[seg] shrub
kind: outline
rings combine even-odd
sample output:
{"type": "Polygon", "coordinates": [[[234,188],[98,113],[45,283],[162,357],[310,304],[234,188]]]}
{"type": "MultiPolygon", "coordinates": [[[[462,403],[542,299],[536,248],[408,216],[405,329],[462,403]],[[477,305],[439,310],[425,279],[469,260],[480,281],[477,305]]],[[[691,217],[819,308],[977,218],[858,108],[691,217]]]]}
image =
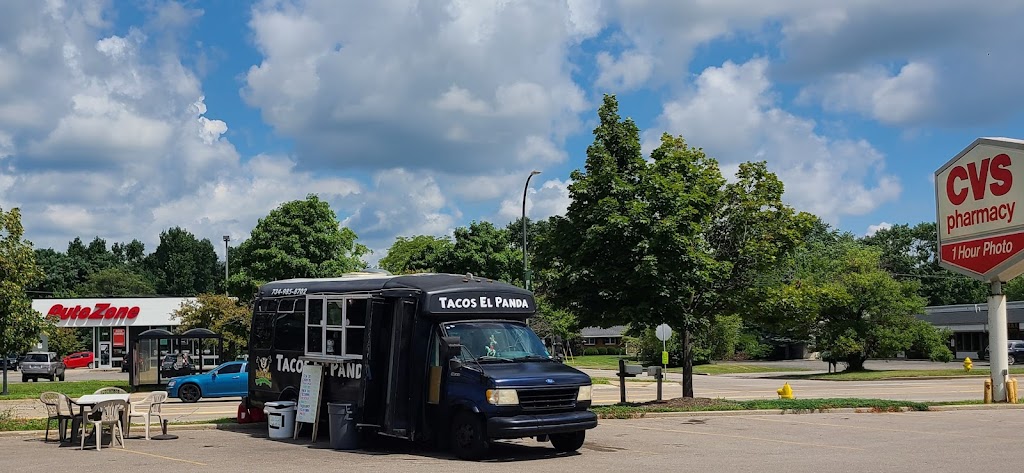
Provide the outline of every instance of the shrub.
{"type": "Polygon", "coordinates": [[[585,356],[591,356],[598,355],[598,348],[588,347],[583,350],[584,357],[585,356]]]}

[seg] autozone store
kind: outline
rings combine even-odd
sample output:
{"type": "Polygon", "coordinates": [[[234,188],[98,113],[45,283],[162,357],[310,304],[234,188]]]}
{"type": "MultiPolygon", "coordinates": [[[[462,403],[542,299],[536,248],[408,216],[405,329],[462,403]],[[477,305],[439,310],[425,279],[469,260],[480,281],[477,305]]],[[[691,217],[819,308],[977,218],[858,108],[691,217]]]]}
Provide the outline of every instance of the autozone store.
{"type": "Polygon", "coordinates": [[[32,303],[33,308],[44,315],[59,317],[58,327],[79,328],[91,329],[92,346],[86,348],[93,352],[95,359],[94,367],[103,368],[120,368],[124,357],[135,339],[140,333],[153,328],[161,328],[171,330],[180,323],[170,317],[185,301],[194,301],[195,297],[162,297],[160,298],[86,298],[64,299],[34,299],[32,303]]]}

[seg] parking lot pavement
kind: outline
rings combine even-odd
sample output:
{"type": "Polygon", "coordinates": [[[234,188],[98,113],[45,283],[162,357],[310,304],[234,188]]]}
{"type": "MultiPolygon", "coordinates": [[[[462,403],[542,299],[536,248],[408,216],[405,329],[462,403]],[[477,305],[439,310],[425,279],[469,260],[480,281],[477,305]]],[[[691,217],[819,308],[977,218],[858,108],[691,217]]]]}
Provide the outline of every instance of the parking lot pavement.
{"type": "Polygon", "coordinates": [[[71,464],[85,471],[115,466],[120,471],[216,471],[220,473],[260,471],[319,471],[343,466],[346,471],[445,471],[478,473],[504,471],[557,472],[628,471],[698,470],[704,473],[751,471],[819,472],[828,470],[865,472],[1014,471],[1011,453],[1016,446],[1020,426],[1024,424],[1024,410],[990,410],[982,411],[920,412],[880,414],[839,414],[700,416],[601,421],[599,427],[588,432],[587,441],[578,454],[556,454],[549,444],[526,440],[499,443],[489,459],[480,463],[458,461],[443,452],[415,449],[404,443],[393,443],[382,451],[331,451],[325,437],[312,446],[308,436],[298,441],[267,440],[264,429],[237,431],[196,430],[175,432],[181,438],[165,441],[128,439],[126,449],[105,448],[100,452],[42,442],[40,438],[0,437],[0,471],[14,471],[17,465],[33,465],[34,471],[62,470],[71,464]]]}

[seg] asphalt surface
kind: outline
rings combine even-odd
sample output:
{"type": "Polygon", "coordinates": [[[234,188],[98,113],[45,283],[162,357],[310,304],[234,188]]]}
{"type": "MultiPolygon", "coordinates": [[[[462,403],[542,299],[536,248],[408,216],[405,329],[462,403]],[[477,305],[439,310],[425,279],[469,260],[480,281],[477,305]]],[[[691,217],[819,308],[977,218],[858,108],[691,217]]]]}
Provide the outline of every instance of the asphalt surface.
{"type": "Polygon", "coordinates": [[[586,443],[577,454],[556,454],[549,444],[525,439],[497,444],[488,460],[480,462],[458,461],[445,452],[415,448],[404,442],[394,442],[381,451],[334,451],[325,438],[312,445],[308,436],[297,441],[268,439],[263,428],[240,431],[199,430],[174,432],[180,438],[160,441],[129,438],[125,448],[81,449],[43,442],[39,436],[0,436],[0,471],[16,471],[29,464],[33,471],[65,471],[70,464],[81,471],[270,472],[293,471],[323,471],[343,468],[347,471],[410,471],[571,473],[601,471],[699,471],[703,473],[750,471],[780,471],[788,473],[817,473],[823,471],[888,472],[984,471],[1016,471],[1016,463],[1009,454],[1019,442],[1019,431],[1024,422],[1024,410],[983,410],[979,411],[924,412],[873,414],[824,414],[715,416],[694,414],[683,417],[601,421],[598,427],[588,432],[586,443]]]}

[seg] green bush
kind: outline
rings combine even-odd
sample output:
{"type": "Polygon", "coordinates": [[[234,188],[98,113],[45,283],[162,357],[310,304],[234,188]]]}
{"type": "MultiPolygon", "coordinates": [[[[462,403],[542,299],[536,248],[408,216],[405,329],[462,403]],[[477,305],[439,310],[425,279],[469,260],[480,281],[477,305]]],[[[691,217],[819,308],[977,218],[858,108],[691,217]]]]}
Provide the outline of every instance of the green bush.
{"type": "Polygon", "coordinates": [[[592,356],[597,355],[599,354],[597,348],[590,347],[586,347],[583,352],[584,356],[592,356]]]}

